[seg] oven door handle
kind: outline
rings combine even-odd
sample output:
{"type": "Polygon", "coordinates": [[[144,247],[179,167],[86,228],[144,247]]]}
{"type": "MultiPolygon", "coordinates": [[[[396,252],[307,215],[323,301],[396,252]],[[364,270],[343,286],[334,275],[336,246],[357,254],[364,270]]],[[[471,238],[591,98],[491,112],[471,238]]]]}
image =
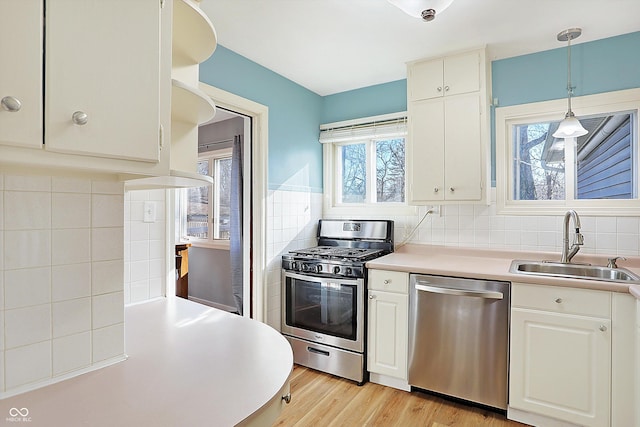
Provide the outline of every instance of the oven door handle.
{"type": "Polygon", "coordinates": [[[327,351],[325,351],[308,346],[307,349],[308,352],[317,354],[325,356],[330,356],[330,353],[327,351]]]}
{"type": "Polygon", "coordinates": [[[415,289],[421,291],[448,295],[476,297],[488,299],[495,299],[500,300],[504,297],[503,293],[495,291],[484,291],[480,290],[476,291],[463,289],[447,288],[438,287],[432,286],[428,286],[429,282],[420,281],[415,285],[415,289]]]}

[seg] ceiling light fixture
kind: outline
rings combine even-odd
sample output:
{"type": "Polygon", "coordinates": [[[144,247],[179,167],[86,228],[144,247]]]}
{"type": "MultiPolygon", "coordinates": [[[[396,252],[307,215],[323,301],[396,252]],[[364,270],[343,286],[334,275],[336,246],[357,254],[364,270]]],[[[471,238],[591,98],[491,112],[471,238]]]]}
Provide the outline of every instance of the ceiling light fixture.
{"type": "Polygon", "coordinates": [[[388,0],[390,3],[399,8],[409,15],[416,18],[420,18],[426,22],[431,21],[452,4],[453,0],[388,0]]]}
{"type": "Polygon", "coordinates": [[[571,41],[579,37],[582,31],[580,28],[573,28],[560,32],[557,36],[557,40],[559,41],[568,43],[567,52],[567,81],[568,103],[568,110],[563,121],[560,124],[558,128],[552,135],[556,138],[562,138],[567,139],[581,137],[589,132],[582,126],[580,122],[575,116],[571,108],[571,99],[574,87],[571,84],[571,41]]]}

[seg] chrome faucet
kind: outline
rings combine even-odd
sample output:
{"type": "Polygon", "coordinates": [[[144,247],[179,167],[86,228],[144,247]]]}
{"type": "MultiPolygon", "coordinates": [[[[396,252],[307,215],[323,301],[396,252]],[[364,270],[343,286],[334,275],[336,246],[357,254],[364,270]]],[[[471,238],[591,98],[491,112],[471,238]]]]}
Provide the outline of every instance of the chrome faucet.
{"type": "Polygon", "coordinates": [[[584,240],[582,235],[580,232],[580,220],[576,210],[569,210],[564,214],[563,233],[563,248],[561,258],[561,263],[570,263],[572,258],[576,255],[580,248],[580,246],[584,244],[584,240]],[[570,219],[573,219],[575,230],[575,235],[573,244],[569,248],[569,225],[570,219]]]}

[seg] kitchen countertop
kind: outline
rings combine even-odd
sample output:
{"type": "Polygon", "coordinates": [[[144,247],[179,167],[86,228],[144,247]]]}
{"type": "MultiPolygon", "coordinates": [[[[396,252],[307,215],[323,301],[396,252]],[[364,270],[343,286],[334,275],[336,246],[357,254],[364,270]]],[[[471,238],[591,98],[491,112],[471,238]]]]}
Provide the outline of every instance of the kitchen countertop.
{"type": "Polygon", "coordinates": [[[93,427],[106,426],[230,426],[238,424],[270,402],[288,382],[293,366],[293,356],[289,344],[277,331],[262,323],[179,298],[171,297],[126,307],[126,361],[0,401],[0,421],[7,423],[1,425],[58,426],[89,425],[93,427]],[[27,408],[29,421],[9,421],[10,408],[27,408]]]}
{"type": "MultiPolygon", "coordinates": [[[[399,248],[395,252],[365,263],[368,268],[387,270],[492,280],[498,280],[545,285],[571,287],[628,293],[640,298],[640,285],[636,284],[617,283],[592,280],[573,279],[536,275],[515,274],[509,272],[511,262],[516,259],[539,261],[546,260],[559,261],[560,253],[512,251],[480,248],[469,248],[433,245],[408,244],[399,248]]],[[[607,266],[607,256],[587,255],[578,253],[571,262],[607,266]]],[[[640,275],[640,257],[626,257],[627,261],[619,260],[617,265],[640,275]]]]}

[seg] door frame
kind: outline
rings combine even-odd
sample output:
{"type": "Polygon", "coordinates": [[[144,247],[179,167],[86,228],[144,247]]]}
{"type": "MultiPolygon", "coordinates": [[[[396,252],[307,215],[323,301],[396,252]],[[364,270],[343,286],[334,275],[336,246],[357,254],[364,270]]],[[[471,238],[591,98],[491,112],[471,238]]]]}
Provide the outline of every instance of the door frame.
{"type": "Polygon", "coordinates": [[[249,258],[251,262],[243,262],[243,277],[249,278],[249,286],[243,286],[244,316],[252,318],[261,322],[266,322],[266,250],[266,212],[267,188],[268,156],[268,107],[205,83],[199,82],[199,89],[212,99],[216,105],[252,118],[251,133],[251,166],[250,243],[251,253],[249,257],[249,249],[243,243],[243,259],[249,258]]]}

